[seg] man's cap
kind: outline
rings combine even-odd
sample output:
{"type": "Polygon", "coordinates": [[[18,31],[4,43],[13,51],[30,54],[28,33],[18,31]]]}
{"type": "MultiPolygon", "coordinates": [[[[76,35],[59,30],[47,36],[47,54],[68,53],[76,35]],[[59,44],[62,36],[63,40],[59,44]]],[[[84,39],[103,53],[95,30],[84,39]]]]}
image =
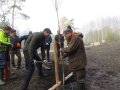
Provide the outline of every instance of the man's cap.
{"type": "Polygon", "coordinates": [[[64,34],[66,34],[68,32],[73,32],[73,30],[71,29],[66,29],[65,31],[64,29],[64,34]]]}
{"type": "Polygon", "coordinates": [[[49,28],[46,28],[43,30],[49,33],[52,34],[51,30],[49,28]]]}
{"type": "Polygon", "coordinates": [[[70,25],[68,25],[66,31],[65,29],[63,33],[66,34],[68,32],[73,32],[73,31],[70,25]]]}

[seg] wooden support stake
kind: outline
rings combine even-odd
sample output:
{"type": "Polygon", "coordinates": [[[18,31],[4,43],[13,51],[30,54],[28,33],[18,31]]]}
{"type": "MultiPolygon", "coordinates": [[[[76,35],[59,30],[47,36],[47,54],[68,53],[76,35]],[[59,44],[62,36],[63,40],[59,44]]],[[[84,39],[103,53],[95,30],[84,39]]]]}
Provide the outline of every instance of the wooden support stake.
{"type": "MultiPolygon", "coordinates": [[[[57,51],[56,42],[54,42],[54,59],[55,69],[55,73],[56,85],[59,81],[59,75],[58,62],[58,58],[57,51]]],[[[59,90],[59,88],[55,88],[58,90],[59,90]]]]}
{"type": "Polygon", "coordinates": [[[73,76],[73,72],[70,73],[70,74],[65,77],[65,81],[69,79],[69,78],[73,76]]]}
{"type": "MultiPolygon", "coordinates": [[[[60,86],[61,85],[61,81],[60,81],[54,85],[49,89],[47,90],[54,90],[60,86]]],[[[73,74],[73,72],[70,73],[70,74],[65,77],[65,81],[69,79],[73,74]]]]}
{"type": "Polygon", "coordinates": [[[54,90],[60,86],[61,85],[61,81],[60,81],[57,83],[49,89],[47,90],[54,90]]]}

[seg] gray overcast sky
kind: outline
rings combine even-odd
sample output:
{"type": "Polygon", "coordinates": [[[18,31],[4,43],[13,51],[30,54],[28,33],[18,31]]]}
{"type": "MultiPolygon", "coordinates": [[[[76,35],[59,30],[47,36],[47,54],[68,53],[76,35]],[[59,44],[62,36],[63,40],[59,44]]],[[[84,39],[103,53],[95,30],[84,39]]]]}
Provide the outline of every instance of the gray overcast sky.
{"type": "MultiPolygon", "coordinates": [[[[84,25],[88,23],[92,20],[94,20],[98,19],[102,17],[106,17],[111,16],[109,17],[116,16],[120,16],[120,0],[63,0],[63,1],[62,5],[59,11],[59,15],[60,17],[65,16],[69,19],[74,18],[75,20],[74,22],[76,27],[80,28],[84,25]]],[[[52,31],[55,35],[56,34],[57,28],[57,24],[56,13],[53,5],[52,0],[26,0],[25,4],[24,5],[23,12],[27,14],[31,17],[31,19],[26,21],[24,20],[17,19],[15,20],[17,28],[19,28],[19,29],[22,33],[23,31],[26,32],[29,30],[36,31],[42,31],[44,28],[49,27],[52,31]]],[[[62,1],[62,0],[58,0],[61,1],[62,1]]],[[[82,32],[84,33],[83,30],[82,32]]]]}

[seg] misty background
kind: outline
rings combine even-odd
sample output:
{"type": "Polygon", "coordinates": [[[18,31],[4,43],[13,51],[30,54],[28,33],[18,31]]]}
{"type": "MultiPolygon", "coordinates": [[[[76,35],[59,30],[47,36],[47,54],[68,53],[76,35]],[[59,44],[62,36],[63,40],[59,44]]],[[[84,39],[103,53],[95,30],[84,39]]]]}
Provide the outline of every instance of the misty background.
{"type": "MultiPolygon", "coordinates": [[[[72,0],[56,0],[58,5],[58,10],[60,27],[61,33],[65,30],[68,25],[71,25],[73,30],[76,32],[80,32],[84,34],[84,41],[87,43],[92,43],[96,42],[103,43],[108,42],[115,41],[120,39],[120,14],[119,10],[120,10],[119,0],[72,0]]],[[[51,29],[53,33],[53,37],[56,33],[57,34],[58,27],[58,23],[55,10],[55,0],[8,0],[0,0],[0,23],[1,27],[3,24],[8,24],[17,30],[18,35],[20,35],[20,36],[28,34],[29,31],[37,32],[41,31],[45,28],[47,27],[51,29]]]]}

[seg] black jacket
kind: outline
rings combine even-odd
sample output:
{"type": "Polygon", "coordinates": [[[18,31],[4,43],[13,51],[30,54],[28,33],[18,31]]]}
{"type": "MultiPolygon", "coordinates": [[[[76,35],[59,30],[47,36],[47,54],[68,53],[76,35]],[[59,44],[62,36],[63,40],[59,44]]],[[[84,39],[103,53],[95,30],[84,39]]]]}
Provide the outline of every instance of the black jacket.
{"type": "Polygon", "coordinates": [[[35,58],[35,54],[37,54],[37,50],[39,47],[43,47],[44,49],[45,37],[42,32],[36,32],[34,33],[30,36],[27,38],[24,48],[24,52],[25,51],[27,50],[29,55],[31,59],[34,59],[35,58]]]}

